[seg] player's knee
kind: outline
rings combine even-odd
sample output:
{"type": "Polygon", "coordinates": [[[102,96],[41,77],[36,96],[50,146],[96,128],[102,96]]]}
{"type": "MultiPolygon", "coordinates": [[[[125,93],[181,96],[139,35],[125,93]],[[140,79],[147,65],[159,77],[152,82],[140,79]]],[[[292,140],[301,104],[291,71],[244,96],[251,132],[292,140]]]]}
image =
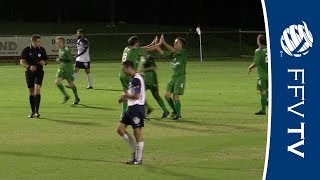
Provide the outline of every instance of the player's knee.
{"type": "Polygon", "coordinates": [[[178,95],[174,95],[173,97],[174,101],[178,101],[180,98],[180,96],[178,95]]]}

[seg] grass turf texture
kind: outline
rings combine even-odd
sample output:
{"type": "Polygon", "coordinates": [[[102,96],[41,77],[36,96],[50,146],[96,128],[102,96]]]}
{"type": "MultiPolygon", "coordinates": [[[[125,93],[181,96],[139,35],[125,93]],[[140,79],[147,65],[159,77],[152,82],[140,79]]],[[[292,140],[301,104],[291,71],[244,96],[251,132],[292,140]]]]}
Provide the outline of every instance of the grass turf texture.
{"type": "MultiPolygon", "coordinates": [[[[256,85],[256,75],[247,75],[247,67],[251,62],[223,62],[207,62],[203,63],[191,62],[188,65],[187,83],[185,95],[181,98],[183,119],[177,122],[168,119],[164,120],[159,119],[162,113],[148,91],[148,100],[156,109],[151,116],[151,121],[145,123],[144,133],[145,141],[144,162],[143,166],[129,166],[122,163],[129,158],[129,147],[115,132],[119,117],[120,107],[117,103],[121,88],[118,78],[119,63],[92,63],[92,72],[95,90],[86,90],[85,72],[81,71],[76,82],[81,100],[80,104],[75,107],[71,106],[73,98],[66,104],[58,104],[62,99],[62,95],[55,86],[54,82],[57,65],[49,65],[45,67],[45,77],[42,90],[41,119],[29,119],[25,117],[29,114],[28,94],[24,78],[23,68],[15,65],[7,65],[1,66],[2,88],[0,95],[0,160],[0,179],[215,179],[250,180],[261,179],[264,164],[267,124],[267,116],[256,116],[252,114],[260,108],[260,98],[255,89],[256,85]]],[[[169,77],[169,62],[158,63],[158,69],[161,94],[164,93],[166,83],[169,77]]],[[[73,93],[68,89],[69,95],[73,93]]],[[[127,131],[132,132],[131,127],[127,131]]]]}

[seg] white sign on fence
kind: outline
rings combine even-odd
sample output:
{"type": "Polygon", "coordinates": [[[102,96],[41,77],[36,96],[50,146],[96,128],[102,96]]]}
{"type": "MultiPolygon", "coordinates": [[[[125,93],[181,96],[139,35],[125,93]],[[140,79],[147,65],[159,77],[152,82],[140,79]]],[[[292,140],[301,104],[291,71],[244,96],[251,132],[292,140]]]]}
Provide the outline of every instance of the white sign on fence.
{"type": "MultiPolygon", "coordinates": [[[[13,56],[20,56],[21,53],[24,48],[30,45],[31,41],[31,37],[29,36],[9,36],[1,37],[0,35],[0,56],[4,56],[8,57],[13,56]]],[[[41,46],[45,48],[48,56],[56,56],[58,51],[58,49],[55,44],[55,37],[57,36],[41,36],[41,46]]],[[[64,37],[66,41],[66,45],[70,48],[73,54],[76,54],[76,37],[71,35],[67,35],[69,36],[62,36],[64,37]]]]}

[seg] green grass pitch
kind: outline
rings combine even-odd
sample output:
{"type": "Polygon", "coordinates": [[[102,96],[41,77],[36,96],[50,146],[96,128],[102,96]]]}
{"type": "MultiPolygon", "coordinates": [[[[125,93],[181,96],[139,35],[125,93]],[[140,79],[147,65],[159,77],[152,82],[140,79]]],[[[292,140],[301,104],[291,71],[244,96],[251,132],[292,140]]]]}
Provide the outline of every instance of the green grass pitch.
{"type": "MultiPolygon", "coordinates": [[[[76,82],[81,100],[80,105],[75,107],[71,106],[73,98],[66,104],[59,104],[63,97],[54,84],[55,74],[58,66],[53,63],[45,67],[45,77],[42,90],[41,119],[29,119],[25,117],[29,114],[28,93],[25,82],[23,68],[17,65],[1,65],[0,116],[0,179],[47,179],[144,179],[148,180],[179,179],[256,180],[262,177],[265,154],[267,123],[267,116],[258,117],[253,115],[260,107],[260,98],[256,90],[256,76],[254,72],[250,77],[247,73],[247,68],[250,62],[234,62],[218,61],[214,62],[190,62],[187,68],[188,72],[185,96],[181,98],[183,119],[177,122],[168,119],[164,120],[159,119],[162,113],[148,91],[148,100],[156,109],[151,116],[151,121],[145,123],[144,133],[145,141],[144,164],[140,166],[129,166],[122,163],[129,158],[129,147],[116,133],[115,129],[118,124],[120,106],[117,102],[121,87],[118,79],[119,63],[92,63],[92,72],[95,90],[86,90],[85,72],[81,71],[76,82]]],[[[158,62],[158,70],[161,94],[164,94],[166,83],[170,76],[169,62],[158,62]]],[[[73,93],[68,89],[69,95],[73,93]]],[[[131,127],[127,131],[132,132],[131,127]]]]}

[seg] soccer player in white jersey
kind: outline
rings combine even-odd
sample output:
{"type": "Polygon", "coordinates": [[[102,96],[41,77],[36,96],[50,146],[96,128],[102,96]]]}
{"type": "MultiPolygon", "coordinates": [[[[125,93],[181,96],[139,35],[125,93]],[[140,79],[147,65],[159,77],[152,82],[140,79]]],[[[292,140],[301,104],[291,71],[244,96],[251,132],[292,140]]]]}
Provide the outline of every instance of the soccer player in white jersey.
{"type": "Polygon", "coordinates": [[[132,151],[132,156],[130,160],[126,162],[126,164],[137,165],[142,164],[142,158],[144,143],[142,132],[142,127],[144,127],[145,109],[145,86],[144,81],[142,77],[134,68],[135,66],[132,61],[126,61],[122,63],[122,69],[125,74],[132,77],[131,81],[129,84],[129,90],[122,94],[119,100],[119,103],[126,101],[128,102],[128,109],[125,113],[121,120],[117,130],[118,134],[128,143],[132,151]],[[134,141],[130,134],[126,130],[127,125],[132,125],[134,135],[136,141],[134,141]]]}
{"type": "Polygon", "coordinates": [[[76,78],[77,74],[78,73],[80,69],[84,69],[86,73],[87,77],[87,82],[88,84],[87,89],[93,89],[93,85],[92,78],[90,72],[90,62],[89,47],[89,43],[88,39],[84,37],[84,30],[82,29],[78,29],[77,32],[76,37],[77,35],[77,52],[75,65],[74,72],[74,78],[76,78]]]}

